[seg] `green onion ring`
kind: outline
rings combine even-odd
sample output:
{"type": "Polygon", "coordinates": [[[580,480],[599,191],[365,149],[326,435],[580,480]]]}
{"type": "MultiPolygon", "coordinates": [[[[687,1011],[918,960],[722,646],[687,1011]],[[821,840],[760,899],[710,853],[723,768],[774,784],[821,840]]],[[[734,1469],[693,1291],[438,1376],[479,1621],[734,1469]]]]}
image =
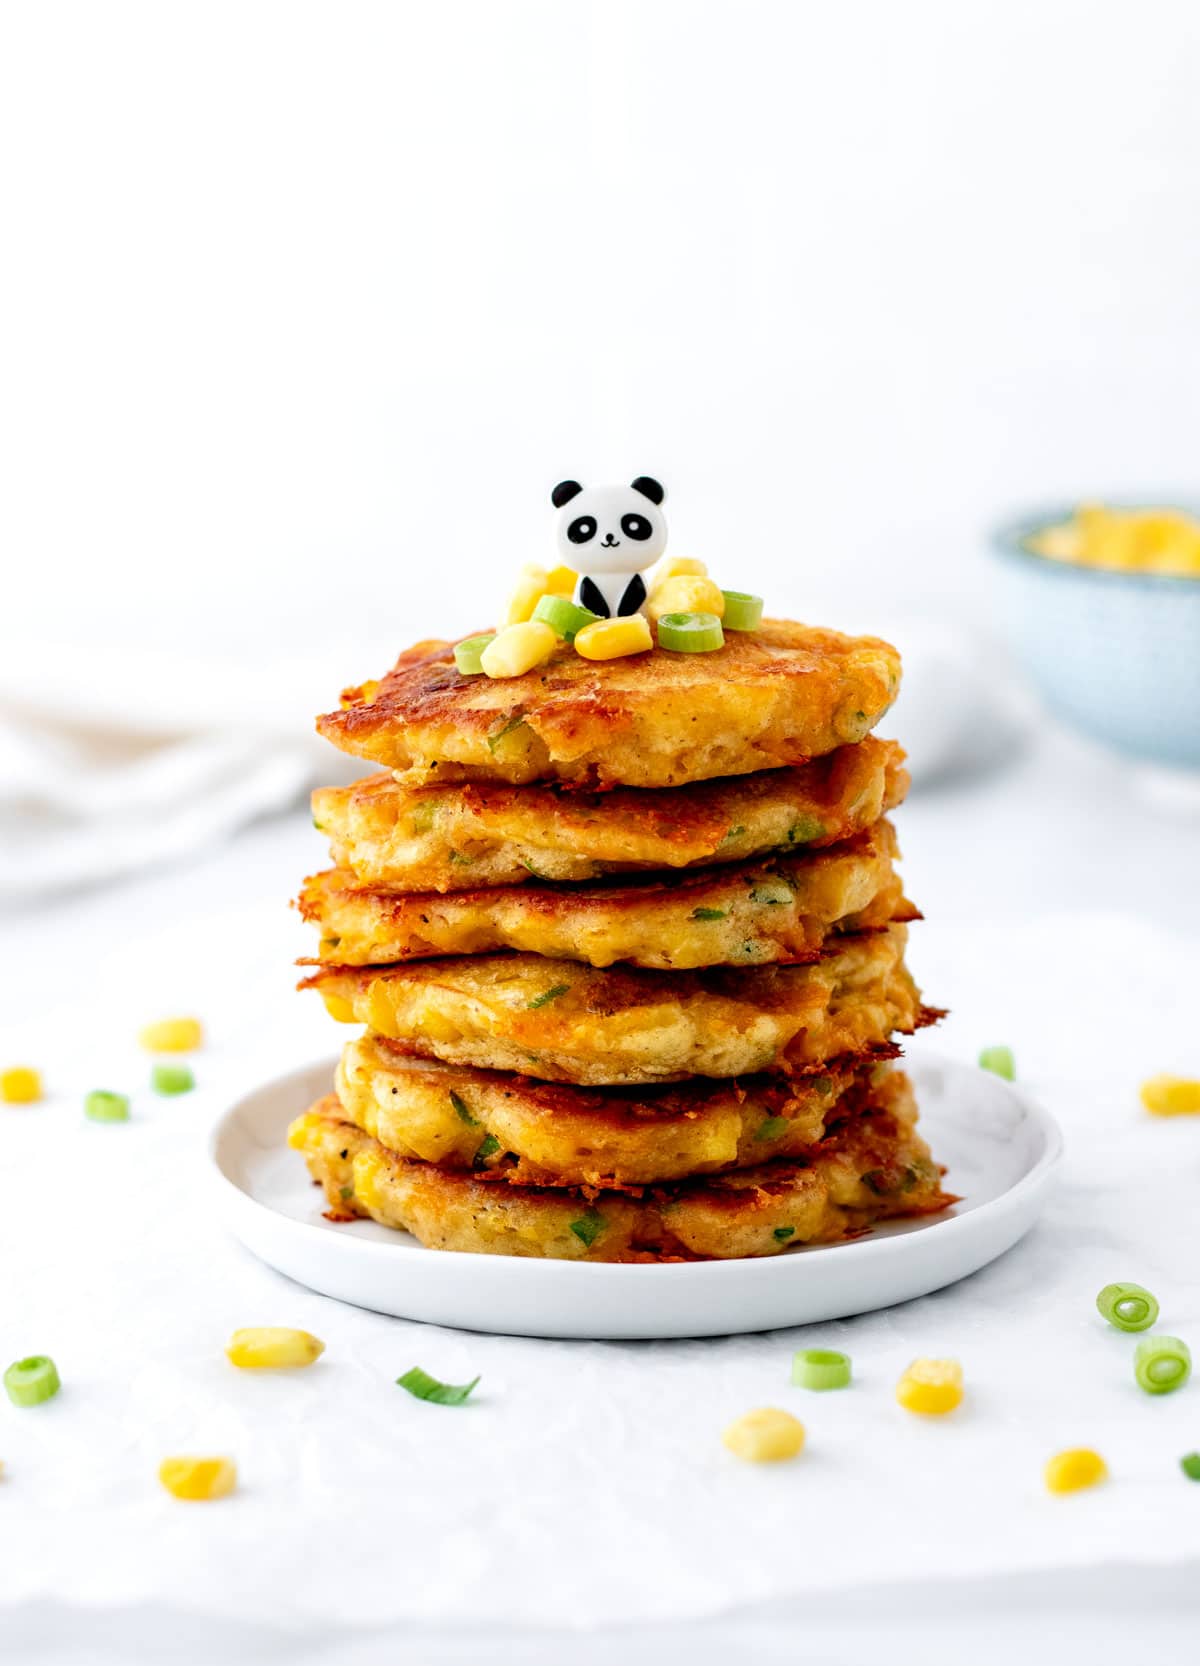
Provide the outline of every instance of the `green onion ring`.
{"type": "Polygon", "coordinates": [[[824,1391],[845,1388],[851,1383],[851,1361],[847,1354],[832,1350],[808,1349],[796,1351],[793,1357],[791,1380],[793,1384],[815,1391],[824,1391]]]}
{"type": "Polygon", "coordinates": [[[573,643],[577,633],[588,625],[596,622],[599,616],[564,596],[547,594],[541,597],[532,615],[534,621],[545,623],[563,640],[573,643]]]}
{"type": "Polygon", "coordinates": [[[28,1408],[49,1400],[60,1390],[60,1378],[53,1360],[47,1356],[29,1356],[10,1365],[4,1373],[4,1385],[10,1401],[17,1407],[28,1408]]]}
{"type": "Polygon", "coordinates": [[[997,1045],[984,1048],[979,1054],[978,1063],[980,1068],[991,1072],[1011,1082],[1016,1080],[1015,1061],[1012,1049],[1005,1045],[997,1045]]]}
{"type": "Polygon", "coordinates": [[[1106,1321],[1117,1329],[1128,1332],[1138,1332],[1149,1329],[1159,1317],[1159,1304],[1151,1292],[1136,1283],[1113,1283],[1104,1287],[1096,1297],[1097,1308],[1106,1321]]]}
{"type": "Polygon", "coordinates": [[[756,629],[761,622],[763,610],[763,598],[748,593],[724,590],[725,610],[722,622],[725,630],[748,631],[756,629]]]}
{"type": "Polygon", "coordinates": [[[673,651],[698,653],[715,651],[723,646],[724,638],[721,620],[712,613],[667,613],[659,618],[657,625],[658,644],[661,648],[673,651]]]}
{"type": "Polygon", "coordinates": [[[1137,1383],[1146,1393],[1161,1394],[1175,1391],[1186,1383],[1191,1373],[1191,1355],[1187,1344],[1177,1338],[1167,1336],[1146,1337],[1138,1344],[1134,1358],[1134,1372],[1137,1383]]]}
{"type": "Polygon", "coordinates": [[[481,659],[482,653],[493,640],[495,633],[484,633],[461,641],[455,646],[454,655],[457,670],[464,675],[483,675],[481,659]]]}

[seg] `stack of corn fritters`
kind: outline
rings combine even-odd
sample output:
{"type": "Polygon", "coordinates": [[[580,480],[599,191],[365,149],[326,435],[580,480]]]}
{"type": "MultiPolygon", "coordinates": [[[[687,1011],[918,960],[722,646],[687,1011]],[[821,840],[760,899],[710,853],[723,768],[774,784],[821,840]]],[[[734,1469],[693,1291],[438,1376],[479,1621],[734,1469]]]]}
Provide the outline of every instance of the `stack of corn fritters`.
{"type": "Polygon", "coordinates": [[[706,655],[652,652],[603,664],[583,660],[569,646],[525,676],[499,681],[459,674],[449,642],[420,643],[378,684],[351,691],[317,726],[333,743],[390,771],[314,794],[315,823],[329,838],[336,867],[305,882],[299,906],[321,934],[315,986],[336,1018],[367,1027],[344,1047],[335,1092],[298,1119],[290,1134],[339,1217],[368,1216],[442,1249],[604,1261],[753,1257],[856,1233],[884,1218],[933,1212],[946,1205],[893,1040],[930,1020],[904,963],[906,922],[916,917],[896,874],[891,810],[908,786],[901,749],[870,734],[898,691],[899,658],[885,642],[767,620],[706,655]]]}

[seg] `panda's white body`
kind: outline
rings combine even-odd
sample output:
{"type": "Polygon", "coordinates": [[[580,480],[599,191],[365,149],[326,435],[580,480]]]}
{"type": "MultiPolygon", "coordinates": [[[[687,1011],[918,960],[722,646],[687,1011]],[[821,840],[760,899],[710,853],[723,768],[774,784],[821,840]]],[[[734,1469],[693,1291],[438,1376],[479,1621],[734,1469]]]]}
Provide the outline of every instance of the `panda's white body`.
{"type": "Polygon", "coordinates": [[[551,499],[560,511],[555,532],[560,558],[580,574],[575,593],[576,601],[607,618],[636,612],[645,600],[646,590],[642,575],[658,560],[666,547],[667,527],[660,506],[666,493],[651,477],[640,477],[633,484],[585,488],[571,480],[556,486],[551,499]]]}

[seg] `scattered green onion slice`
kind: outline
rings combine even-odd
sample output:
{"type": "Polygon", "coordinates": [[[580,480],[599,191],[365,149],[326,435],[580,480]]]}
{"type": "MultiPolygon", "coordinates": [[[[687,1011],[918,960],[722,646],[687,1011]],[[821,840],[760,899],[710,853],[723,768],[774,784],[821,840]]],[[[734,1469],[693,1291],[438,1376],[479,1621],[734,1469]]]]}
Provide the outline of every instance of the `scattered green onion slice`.
{"type": "Polygon", "coordinates": [[[850,1357],[844,1353],[831,1350],[807,1349],[795,1351],[793,1358],[791,1378],[793,1385],[816,1391],[840,1389],[849,1386],[852,1374],[850,1357]]]}
{"type": "Polygon", "coordinates": [[[1200,1452],[1192,1452],[1180,1459],[1180,1466],[1185,1475],[1193,1481],[1200,1481],[1200,1452]]]}
{"type": "Polygon", "coordinates": [[[533,620],[547,624],[560,638],[572,643],[577,633],[586,626],[596,622],[599,616],[564,596],[546,594],[540,599],[532,615],[533,620]]]}
{"type": "Polygon", "coordinates": [[[987,1070],[1009,1081],[1015,1081],[1015,1059],[1012,1049],[1004,1045],[985,1047],[979,1054],[978,1064],[980,1068],[987,1070]]]}
{"type": "MultiPolygon", "coordinates": [[[[191,1091],[195,1085],[194,1074],[188,1065],[159,1063],[153,1066],[151,1082],[154,1091],[162,1095],[176,1095],[191,1091]]],[[[332,945],[336,947],[338,940],[334,939],[332,945]]]]}
{"type": "Polygon", "coordinates": [[[691,919],[699,921],[718,921],[726,918],[726,910],[700,906],[694,909],[691,914],[691,919]]]}
{"type": "Polygon", "coordinates": [[[1134,1358],[1134,1374],[1139,1386],[1150,1394],[1161,1394],[1175,1391],[1186,1383],[1191,1373],[1191,1355],[1187,1344],[1177,1338],[1166,1336],[1145,1337],[1137,1346],[1134,1358]]]}
{"type": "Polygon", "coordinates": [[[606,1223],[602,1215],[594,1209],[590,1209],[584,1216],[570,1223],[570,1231],[589,1249],[603,1230],[606,1223]]]}
{"type": "Polygon", "coordinates": [[[90,1119],[101,1122],[116,1122],[129,1120],[130,1112],[130,1102],[127,1096],[106,1090],[94,1090],[87,1095],[84,1102],[85,1115],[90,1119]]]}
{"type": "Polygon", "coordinates": [[[794,1236],[796,1229],[792,1226],[780,1226],[773,1230],[773,1236],[776,1241],[784,1242],[794,1236]]]}
{"type": "Polygon", "coordinates": [[[481,1379],[478,1375],[469,1383],[462,1385],[445,1384],[418,1367],[414,1367],[396,1380],[397,1384],[416,1398],[442,1405],[455,1406],[463,1404],[481,1379]]]}
{"type": "Polygon", "coordinates": [[[487,742],[490,752],[495,753],[501,742],[509,735],[525,725],[525,718],[520,710],[509,716],[508,720],[487,736],[487,742]]]}
{"type": "Polygon", "coordinates": [[[10,1400],[16,1407],[27,1408],[45,1402],[57,1394],[61,1385],[57,1369],[52,1359],[47,1356],[31,1356],[11,1364],[4,1373],[4,1385],[10,1400]]]}
{"type": "Polygon", "coordinates": [[[483,671],[481,660],[482,653],[493,640],[495,633],[485,633],[466,639],[455,646],[454,655],[457,670],[464,675],[481,675],[483,671]]]}
{"type": "Polygon", "coordinates": [[[488,1132],[474,1153],[472,1161],[472,1167],[477,1170],[483,1167],[489,1158],[493,1156],[500,1148],[500,1142],[494,1134],[488,1132]]]}
{"type": "Polygon", "coordinates": [[[570,984],[556,984],[541,994],[528,1001],[528,1010],[536,1010],[566,994],[570,988],[570,984]]]}
{"type": "Polygon", "coordinates": [[[668,613],[659,618],[657,626],[658,645],[664,649],[682,652],[711,652],[723,647],[724,637],[721,621],[713,613],[668,613]]]}
{"type": "Polygon", "coordinates": [[[1115,1328],[1128,1332],[1137,1332],[1149,1329],[1159,1317],[1159,1305],[1152,1293],[1136,1283],[1113,1283],[1104,1287],[1097,1295],[1096,1304],[1101,1315],[1115,1328]]]}
{"type": "Polygon", "coordinates": [[[724,629],[738,631],[749,631],[757,628],[761,622],[763,610],[763,598],[747,593],[724,590],[725,610],[723,617],[724,629]]]}

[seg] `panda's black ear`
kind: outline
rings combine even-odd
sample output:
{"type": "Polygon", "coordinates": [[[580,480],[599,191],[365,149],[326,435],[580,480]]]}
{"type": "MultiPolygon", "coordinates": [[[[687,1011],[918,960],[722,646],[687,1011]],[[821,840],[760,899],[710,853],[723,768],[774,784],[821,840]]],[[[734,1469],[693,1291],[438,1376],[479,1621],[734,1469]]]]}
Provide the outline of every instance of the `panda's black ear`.
{"type": "Polygon", "coordinates": [[[662,485],[652,477],[640,476],[631,481],[632,488],[638,491],[656,505],[661,505],[665,497],[665,491],[662,485]]]}
{"type": "Polygon", "coordinates": [[[555,508],[561,508],[579,494],[583,489],[579,482],[569,479],[560,482],[554,487],[550,497],[555,508]]]}

